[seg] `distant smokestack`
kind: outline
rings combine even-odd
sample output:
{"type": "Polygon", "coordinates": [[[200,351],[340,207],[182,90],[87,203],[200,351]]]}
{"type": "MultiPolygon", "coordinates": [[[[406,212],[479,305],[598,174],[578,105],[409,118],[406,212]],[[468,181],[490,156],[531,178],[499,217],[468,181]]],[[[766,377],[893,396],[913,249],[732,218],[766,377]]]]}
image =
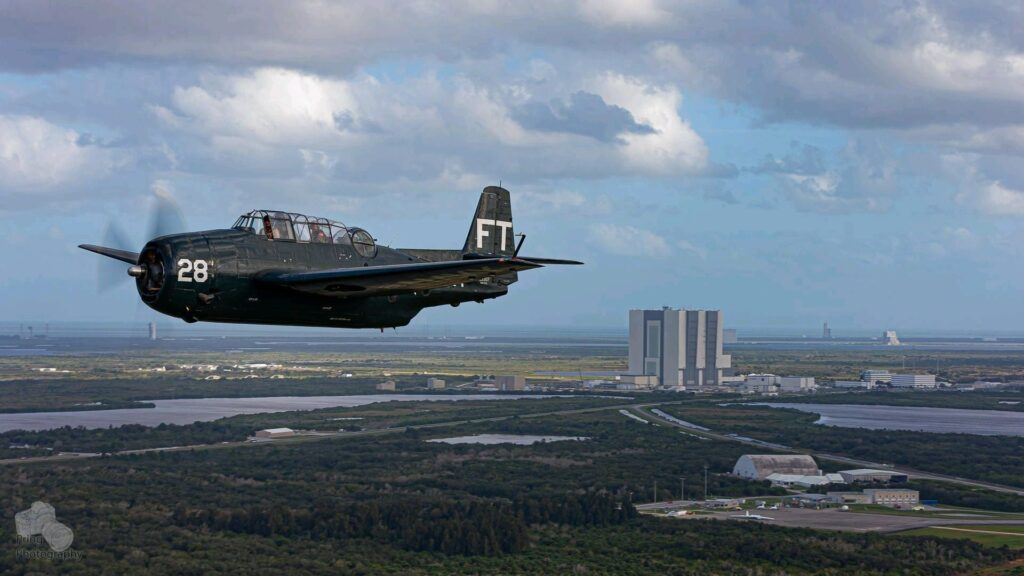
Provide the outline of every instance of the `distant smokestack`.
{"type": "Polygon", "coordinates": [[[157,340],[157,327],[155,322],[149,322],[149,339],[153,341],[157,340]]]}

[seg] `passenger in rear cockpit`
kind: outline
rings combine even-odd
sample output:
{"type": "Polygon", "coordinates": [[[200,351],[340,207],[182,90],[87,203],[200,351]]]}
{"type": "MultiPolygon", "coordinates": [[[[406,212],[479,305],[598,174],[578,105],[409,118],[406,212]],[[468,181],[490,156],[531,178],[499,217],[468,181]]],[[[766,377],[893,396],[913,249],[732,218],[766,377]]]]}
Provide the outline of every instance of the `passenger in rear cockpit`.
{"type": "Polygon", "coordinates": [[[322,230],[318,224],[312,223],[309,226],[310,234],[310,238],[312,242],[317,243],[327,243],[329,242],[327,234],[322,230]]]}
{"type": "Polygon", "coordinates": [[[269,216],[264,215],[262,220],[263,224],[264,232],[268,240],[274,238],[274,232],[271,220],[269,216]]]}

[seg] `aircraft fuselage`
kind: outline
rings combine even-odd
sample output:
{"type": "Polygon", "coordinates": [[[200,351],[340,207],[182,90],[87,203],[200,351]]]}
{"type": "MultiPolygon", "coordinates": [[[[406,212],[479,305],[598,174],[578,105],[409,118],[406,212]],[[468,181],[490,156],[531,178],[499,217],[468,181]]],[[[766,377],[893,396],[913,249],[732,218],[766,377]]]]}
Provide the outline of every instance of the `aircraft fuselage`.
{"type": "MultiPolygon", "coordinates": [[[[257,276],[271,272],[297,272],[424,262],[423,257],[378,245],[372,257],[361,256],[350,244],[275,241],[248,230],[227,229],[166,236],[148,242],[140,255],[140,265],[153,267],[153,272],[135,281],[142,300],[156,311],[191,322],[195,321],[353,328],[383,328],[407,325],[423,308],[496,298],[507,293],[507,285],[516,280],[512,277],[489,283],[474,283],[404,294],[361,296],[357,294],[333,296],[312,294],[260,283],[257,276]]],[[[460,251],[435,251],[458,258],[460,251]]]]}

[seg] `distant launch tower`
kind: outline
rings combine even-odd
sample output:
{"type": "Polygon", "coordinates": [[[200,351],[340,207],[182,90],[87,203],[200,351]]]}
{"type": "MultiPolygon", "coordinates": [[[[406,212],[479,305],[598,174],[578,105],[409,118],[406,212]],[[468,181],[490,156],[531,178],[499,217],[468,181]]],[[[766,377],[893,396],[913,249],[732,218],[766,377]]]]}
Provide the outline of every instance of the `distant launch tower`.
{"type": "Polygon", "coordinates": [[[149,322],[149,339],[153,341],[157,340],[157,327],[155,322],[149,322]]]}
{"type": "Polygon", "coordinates": [[[825,321],[823,325],[823,329],[822,338],[827,340],[832,338],[832,334],[831,330],[827,321],[825,321]]]}

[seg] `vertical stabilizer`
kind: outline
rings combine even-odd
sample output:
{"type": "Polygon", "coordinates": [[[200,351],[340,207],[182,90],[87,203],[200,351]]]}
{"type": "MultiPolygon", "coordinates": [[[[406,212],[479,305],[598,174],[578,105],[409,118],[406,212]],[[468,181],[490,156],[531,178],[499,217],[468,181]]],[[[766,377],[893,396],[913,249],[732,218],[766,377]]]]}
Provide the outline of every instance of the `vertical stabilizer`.
{"type": "Polygon", "coordinates": [[[510,194],[508,190],[498,186],[488,186],[482,192],[463,250],[464,254],[495,256],[512,256],[515,251],[515,240],[513,227],[510,194]]]}

